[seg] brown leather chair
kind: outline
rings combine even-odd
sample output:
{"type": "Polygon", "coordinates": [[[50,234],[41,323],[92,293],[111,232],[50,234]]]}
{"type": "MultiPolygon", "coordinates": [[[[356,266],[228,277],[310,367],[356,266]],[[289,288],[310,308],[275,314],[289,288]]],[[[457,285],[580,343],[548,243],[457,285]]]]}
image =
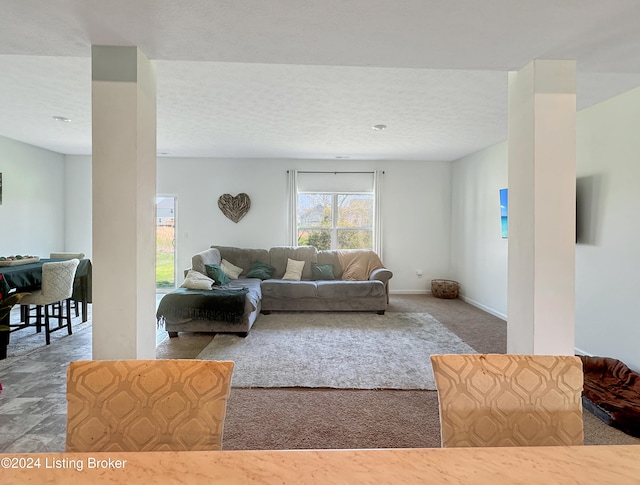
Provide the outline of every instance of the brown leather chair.
{"type": "Polygon", "coordinates": [[[580,359],[573,356],[562,356],[483,354],[453,355],[431,355],[431,361],[438,393],[442,447],[583,445],[582,403],[583,373],[580,359]]]}
{"type": "Polygon", "coordinates": [[[123,360],[119,361],[72,361],[67,368],[67,419],[66,452],[153,451],[221,450],[224,423],[234,363],[222,361],[186,360],[123,360]]]}

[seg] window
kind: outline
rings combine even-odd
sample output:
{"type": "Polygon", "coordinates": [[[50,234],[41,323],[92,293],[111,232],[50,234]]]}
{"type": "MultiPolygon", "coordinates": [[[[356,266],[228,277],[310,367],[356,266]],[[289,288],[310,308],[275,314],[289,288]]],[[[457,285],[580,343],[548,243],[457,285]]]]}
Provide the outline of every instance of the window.
{"type": "Polygon", "coordinates": [[[373,231],[374,195],[370,193],[351,194],[331,193],[298,193],[297,207],[298,245],[310,245],[320,249],[373,249],[373,231]]]}
{"type": "Polygon", "coordinates": [[[175,287],[175,268],[176,264],[175,249],[175,214],[176,198],[173,196],[156,196],[156,291],[172,291],[175,287]]]}
{"type": "Polygon", "coordinates": [[[372,249],[380,252],[379,221],[379,191],[374,190],[379,187],[375,172],[293,172],[291,179],[292,213],[293,244],[301,246],[310,245],[322,250],[329,249],[372,249]]]}

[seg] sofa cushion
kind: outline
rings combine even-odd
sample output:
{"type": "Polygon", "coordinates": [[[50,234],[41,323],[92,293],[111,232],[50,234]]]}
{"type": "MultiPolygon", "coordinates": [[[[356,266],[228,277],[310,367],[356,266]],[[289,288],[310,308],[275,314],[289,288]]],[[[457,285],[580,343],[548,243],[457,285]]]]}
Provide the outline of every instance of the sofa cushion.
{"type": "Polygon", "coordinates": [[[181,287],[189,289],[204,290],[210,290],[214,284],[214,280],[203,274],[197,271],[190,270],[181,285],[181,287]]]}
{"type": "Polygon", "coordinates": [[[333,265],[333,270],[334,278],[338,280],[342,279],[342,270],[340,262],[338,255],[338,251],[334,250],[319,250],[317,253],[317,264],[329,264],[333,265]]]}
{"type": "Polygon", "coordinates": [[[206,264],[205,267],[206,271],[206,275],[212,279],[213,279],[216,285],[225,285],[229,283],[230,279],[219,265],[215,264],[206,264]]]}
{"type": "Polygon", "coordinates": [[[271,278],[275,269],[271,265],[259,261],[255,261],[251,266],[250,270],[244,275],[248,278],[258,278],[264,280],[271,278]]]}
{"type": "Polygon", "coordinates": [[[247,288],[249,292],[246,297],[246,313],[251,313],[259,307],[262,298],[261,281],[254,278],[240,278],[236,280],[232,280],[228,285],[228,288],[247,288]]]}
{"type": "Polygon", "coordinates": [[[221,260],[220,252],[216,249],[208,249],[193,256],[192,259],[191,269],[192,269],[206,275],[206,271],[205,264],[220,264],[221,260]]]}
{"type": "Polygon", "coordinates": [[[220,266],[225,274],[231,279],[238,279],[243,270],[243,268],[236,266],[225,259],[223,259],[220,266]]]}
{"type": "Polygon", "coordinates": [[[312,280],[316,281],[319,280],[335,280],[334,272],[334,268],[333,264],[320,264],[311,262],[311,266],[312,280]]]}
{"type": "Polygon", "coordinates": [[[270,264],[270,258],[269,251],[265,249],[261,249],[243,248],[223,246],[211,246],[220,252],[220,257],[243,269],[243,274],[249,271],[253,263],[257,261],[270,264]]]}
{"type": "Polygon", "coordinates": [[[262,282],[261,286],[262,296],[278,299],[281,298],[291,299],[289,298],[313,298],[317,297],[316,282],[308,281],[297,281],[270,279],[262,282]]]}
{"type": "Polygon", "coordinates": [[[368,279],[372,271],[384,267],[379,257],[374,251],[368,250],[339,250],[338,255],[342,268],[342,279],[359,281],[368,279]]]}
{"type": "MultiPolygon", "coordinates": [[[[286,271],[288,259],[292,259],[298,261],[304,261],[308,263],[317,262],[317,249],[312,246],[302,246],[298,247],[290,246],[276,246],[269,249],[270,263],[275,269],[273,276],[276,279],[282,278],[286,271]]],[[[311,280],[311,269],[310,264],[306,264],[303,270],[301,279],[306,280],[311,280]]]]}
{"type": "Polygon", "coordinates": [[[369,297],[378,297],[386,295],[384,282],[379,281],[319,281],[315,284],[318,298],[337,299],[343,299],[369,297]]]}
{"type": "Polygon", "coordinates": [[[300,281],[301,279],[302,273],[305,266],[305,261],[299,261],[293,260],[289,258],[287,264],[286,271],[282,278],[283,280],[287,280],[300,281]]]}

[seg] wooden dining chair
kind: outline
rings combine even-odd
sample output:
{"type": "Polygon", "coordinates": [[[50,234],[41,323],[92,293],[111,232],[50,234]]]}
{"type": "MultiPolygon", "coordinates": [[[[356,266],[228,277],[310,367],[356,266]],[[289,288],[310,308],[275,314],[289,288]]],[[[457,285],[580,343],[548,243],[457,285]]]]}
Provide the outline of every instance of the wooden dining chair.
{"type": "Polygon", "coordinates": [[[579,358],[574,356],[556,356],[501,354],[478,354],[452,355],[432,355],[431,360],[438,394],[442,447],[583,445],[582,401],[583,377],[582,364],[579,358]]]}
{"type": "Polygon", "coordinates": [[[118,360],[112,361],[72,361],[67,368],[67,419],[66,452],[160,451],[221,450],[224,423],[234,363],[226,361],[182,360],[118,360]]]}
{"type": "Polygon", "coordinates": [[[79,262],[78,258],[65,261],[43,263],[42,268],[42,278],[41,289],[32,291],[27,295],[23,297],[20,303],[25,307],[25,325],[30,325],[31,310],[30,306],[35,304],[36,318],[35,325],[39,331],[43,324],[45,328],[45,336],[46,344],[50,345],[50,333],[66,328],[69,335],[72,335],[72,326],[70,301],[73,291],[74,278],[79,262]],[[58,321],[56,327],[51,328],[51,323],[54,319],[58,321]]]}

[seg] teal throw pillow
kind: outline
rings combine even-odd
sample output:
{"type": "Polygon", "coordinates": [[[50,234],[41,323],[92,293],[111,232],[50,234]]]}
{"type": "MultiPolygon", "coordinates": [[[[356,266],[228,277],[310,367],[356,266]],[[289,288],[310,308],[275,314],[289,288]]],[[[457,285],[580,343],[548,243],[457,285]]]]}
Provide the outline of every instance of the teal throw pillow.
{"type": "Polygon", "coordinates": [[[227,285],[230,281],[229,277],[227,276],[219,265],[215,264],[206,264],[205,266],[206,272],[209,277],[215,281],[215,285],[227,285]]]}
{"type": "Polygon", "coordinates": [[[311,263],[312,280],[336,280],[333,272],[333,264],[325,264],[311,263]]]}
{"type": "Polygon", "coordinates": [[[252,264],[252,265],[249,271],[246,275],[246,277],[251,278],[258,278],[264,280],[271,278],[275,270],[276,269],[269,264],[257,261],[252,264]]]}

